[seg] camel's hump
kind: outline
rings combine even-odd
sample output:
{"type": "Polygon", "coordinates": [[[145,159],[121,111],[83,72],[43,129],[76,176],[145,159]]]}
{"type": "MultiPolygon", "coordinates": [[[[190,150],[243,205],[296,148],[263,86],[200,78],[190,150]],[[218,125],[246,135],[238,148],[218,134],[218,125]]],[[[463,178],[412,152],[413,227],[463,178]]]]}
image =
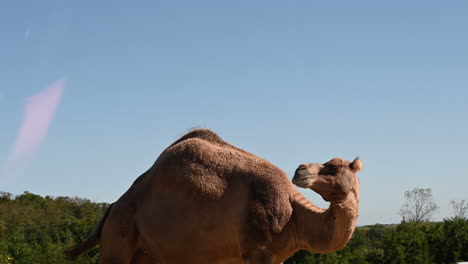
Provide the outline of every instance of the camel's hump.
{"type": "Polygon", "coordinates": [[[289,202],[290,181],[285,173],[275,165],[255,155],[229,144],[211,130],[205,129],[196,129],[186,134],[173,143],[162,153],[155,166],[165,166],[164,172],[174,171],[177,178],[172,180],[177,181],[191,190],[205,197],[212,199],[219,199],[229,187],[230,178],[235,177],[243,181],[251,193],[249,222],[265,232],[269,229],[274,232],[279,232],[288,221],[292,213],[292,209],[289,202]]]}

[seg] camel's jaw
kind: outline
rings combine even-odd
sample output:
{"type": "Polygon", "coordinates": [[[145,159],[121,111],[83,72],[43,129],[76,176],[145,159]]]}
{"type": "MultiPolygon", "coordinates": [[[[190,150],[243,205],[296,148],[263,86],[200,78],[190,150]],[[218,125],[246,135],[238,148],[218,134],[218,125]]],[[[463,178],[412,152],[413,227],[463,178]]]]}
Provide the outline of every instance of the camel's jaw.
{"type": "Polygon", "coordinates": [[[299,167],[296,171],[292,181],[296,186],[303,188],[311,188],[314,183],[317,179],[317,173],[313,173],[306,169],[299,167]]]}

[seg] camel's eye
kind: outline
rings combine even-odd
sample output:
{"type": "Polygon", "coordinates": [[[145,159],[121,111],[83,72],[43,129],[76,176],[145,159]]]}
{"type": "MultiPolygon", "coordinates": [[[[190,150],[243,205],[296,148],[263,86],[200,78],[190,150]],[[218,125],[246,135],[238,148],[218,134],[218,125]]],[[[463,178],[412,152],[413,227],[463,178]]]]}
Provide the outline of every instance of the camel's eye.
{"type": "Polygon", "coordinates": [[[336,175],[340,166],[333,164],[323,164],[325,165],[323,169],[321,170],[321,174],[333,176],[334,175],[336,175]]]}

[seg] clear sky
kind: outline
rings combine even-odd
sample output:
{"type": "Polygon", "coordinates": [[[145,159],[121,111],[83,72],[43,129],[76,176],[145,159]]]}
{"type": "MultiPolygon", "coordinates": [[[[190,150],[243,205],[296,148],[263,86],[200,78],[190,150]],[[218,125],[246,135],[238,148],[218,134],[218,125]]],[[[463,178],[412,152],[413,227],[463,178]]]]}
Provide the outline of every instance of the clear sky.
{"type": "MultiPolygon", "coordinates": [[[[468,15],[468,1],[124,1],[3,1],[0,13],[0,190],[18,194],[27,191],[43,195],[61,195],[86,197],[94,201],[113,202],[128,188],[136,177],[150,167],[162,150],[191,127],[198,126],[212,129],[226,140],[273,162],[291,177],[299,164],[307,162],[324,162],[336,156],[350,160],[359,155],[366,167],[359,175],[361,182],[361,202],[359,224],[398,223],[404,191],[417,187],[431,188],[440,209],[433,220],[451,216],[450,199],[468,199],[468,15]],[[56,113],[39,147],[28,157],[13,164],[9,163],[21,130],[27,103],[58,83],[64,84],[58,105],[43,112],[56,113]]],[[[323,207],[327,204],[309,190],[302,190],[311,201],[323,207]]],[[[25,130],[36,136],[44,131],[31,131],[26,126],[25,130]]]]}

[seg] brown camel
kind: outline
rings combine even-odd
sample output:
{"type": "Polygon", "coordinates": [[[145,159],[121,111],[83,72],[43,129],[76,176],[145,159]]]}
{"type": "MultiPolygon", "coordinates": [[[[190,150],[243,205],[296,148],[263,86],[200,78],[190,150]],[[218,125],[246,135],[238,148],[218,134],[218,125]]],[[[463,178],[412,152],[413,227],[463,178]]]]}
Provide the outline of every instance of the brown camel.
{"type": "Polygon", "coordinates": [[[68,252],[69,257],[74,258],[100,243],[100,264],[182,264],[222,264],[280,264],[299,249],[306,249],[322,253],[337,251],[345,246],[353,233],[358,215],[359,183],[355,173],[362,169],[362,162],[358,158],[351,162],[337,158],[323,164],[301,164],[295,172],[293,183],[300,187],[312,189],[331,203],[329,209],[321,209],[312,204],[293,186],[284,172],[269,162],[228,143],[209,130],[200,129],[189,132],[166,149],[151,168],[137,179],[126,193],[110,206],[94,231],[83,243],[68,252]]]}

